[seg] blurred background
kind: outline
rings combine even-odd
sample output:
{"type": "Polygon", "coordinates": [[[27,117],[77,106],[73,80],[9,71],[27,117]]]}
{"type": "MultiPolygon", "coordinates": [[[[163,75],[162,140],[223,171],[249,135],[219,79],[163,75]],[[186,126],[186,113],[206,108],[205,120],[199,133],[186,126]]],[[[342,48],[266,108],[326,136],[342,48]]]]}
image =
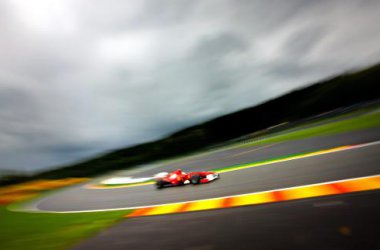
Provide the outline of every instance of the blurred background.
{"type": "Polygon", "coordinates": [[[91,1],[87,0],[5,0],[0,2],[0,249],[7,249],[228,249],[380,249],[377,233],[380,229],[379,199],[380,81],[380,2],[376,0],[289,0],[208,0],[204,1],[134,0],[91,1]],[[187,172],[204,170],[220,172],[222,179],[205,185],[185,186],[156,190],[153,176],[159,172],[169,172],[179,167],[187,172]]]}

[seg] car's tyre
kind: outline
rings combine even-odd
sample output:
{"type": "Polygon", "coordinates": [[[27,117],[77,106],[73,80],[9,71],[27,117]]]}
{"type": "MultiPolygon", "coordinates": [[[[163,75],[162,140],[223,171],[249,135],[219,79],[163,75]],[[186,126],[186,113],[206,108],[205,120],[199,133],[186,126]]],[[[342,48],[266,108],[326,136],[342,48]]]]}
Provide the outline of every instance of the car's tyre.
{"type": "Polygon", "coordinates": [[[200,179],[201,179],[199,175],[193,175],[191,178],[191,182],[194,186],[195,185],[200,183],[200,179]]]}
{"type": "Polygon", "coordinates": [[[156,180],[156,185],[157,189],[159,189],[163,188],[165,184],[164,181],[160,180],[159,180],[157,182],[156,180]]]}

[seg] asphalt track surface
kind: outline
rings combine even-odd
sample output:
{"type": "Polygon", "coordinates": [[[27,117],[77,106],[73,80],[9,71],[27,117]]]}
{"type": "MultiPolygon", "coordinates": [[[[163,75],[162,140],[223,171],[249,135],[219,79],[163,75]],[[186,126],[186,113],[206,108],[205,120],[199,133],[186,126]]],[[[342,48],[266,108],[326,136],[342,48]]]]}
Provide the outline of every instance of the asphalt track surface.
{"type": "MultiPolygon", "coordinates": [[[[101,249],[184,249],[188,250],[233,249],[380,249],[380,241],[377,236],[380,231],[380,190],[272,203],[259,205],[155,216],[129,218],[74,247],[74,250],[101,249]]],[[[323,182],[380,174],[380,143],[373,143],[366,146],[332,153],[240,170],[222,174],[221,179],[209,184],[195,186],[191,185],[157,190],[151,185],[113,189],[86,189],[81,186],[65,189],[34,203],[36,209],[48,211],[82,211],[87,210],[120,208],[158,204],[223,196],[276,189],[323,182]]],[[[380,142],[380,127],[363,131],[350,132],[344,134],[252,147],[230,149],[186,158],[171,163],[160,169],[151,169],[142,171],[135,176],[149,176],[163,170],[169,171],[179,167],[187,171],[213,168],[257,161],[296,153],[309,152],[341,146],[376,142],[380,142]]]]}
{"type": "Polygon", "coordinates": [[[352,194],[310,199],[277,203],[255,206],[249,206],[189,213],[158,216],[142,217],[128,219],[88,240],[76,246],[73,250],[122,249],[169,249],[202,250],[225,249],[306,249],[310,250],[329,249],[366,249],[371,250],[380,249],[380,242],[378,233],[380,232],[380,191],[372,191],[358,194],[352,194]]]}
{"type": "MultiPolygon", "coordinates": [[[[221,179],[209,184],[194,186],[186,186],[157,190],[151,185],[114,189],[85,189],[81,186],[67,189],[38,201],[35,205],[37,209],[47,211],[82,211],[134,207],[209,198],[282,188],[371,175],[380,174],[380,143],[370,146],[285,162],[272,164],[260,167],[255,167],[223,174],[221,179]]],[[[260,146],[232,149],[190,158],[172,163],[163,169],[148,170],[135,176],[148,176],[163,170],[169,170],[181,167],[184,171],[203,169],[203,170],[262,160],[294,153],[308,152],[340,146],[366,143],[380,140],[380,128],[379,128],[336,135],[260,146]]]]}

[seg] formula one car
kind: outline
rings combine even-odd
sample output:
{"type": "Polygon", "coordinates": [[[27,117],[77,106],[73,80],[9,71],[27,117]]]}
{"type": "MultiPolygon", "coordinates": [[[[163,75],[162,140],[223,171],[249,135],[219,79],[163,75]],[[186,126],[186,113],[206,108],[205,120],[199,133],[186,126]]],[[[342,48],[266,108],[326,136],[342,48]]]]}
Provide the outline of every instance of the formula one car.
{"type": "Polygon", "coordinates": [[[194,185],[198,184],[207,183],[219,178],[220,178],[218,173],[208,171],[194,172],[185,173],[180,169],[178,169],[174,171],[169,173],[165,172],[155,175],[156,185],[157,188],[160,189],[164,187],[175,186],[185,185],[190,183],[194,185]]]}

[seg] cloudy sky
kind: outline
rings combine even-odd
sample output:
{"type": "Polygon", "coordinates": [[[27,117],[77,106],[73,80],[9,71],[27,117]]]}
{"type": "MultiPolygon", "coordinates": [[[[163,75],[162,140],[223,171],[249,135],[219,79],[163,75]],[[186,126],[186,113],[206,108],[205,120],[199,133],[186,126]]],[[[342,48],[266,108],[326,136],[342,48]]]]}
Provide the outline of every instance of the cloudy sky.
{"type": "Polygon", "coordinates": [[[303,0],[249,0],[245,1],[203,0],[199,1],[119,0],[98,1],[94,0],[0,0],[0,169],[13,169],[27,171],[35,171],[76,161],[104,151],[156,139],[181,128],[224,114],[254,105],[297,88],[329,76],[375,63],[380,61],[380,2],[375,0],[321,0],[317,1],[303,0]]]}

